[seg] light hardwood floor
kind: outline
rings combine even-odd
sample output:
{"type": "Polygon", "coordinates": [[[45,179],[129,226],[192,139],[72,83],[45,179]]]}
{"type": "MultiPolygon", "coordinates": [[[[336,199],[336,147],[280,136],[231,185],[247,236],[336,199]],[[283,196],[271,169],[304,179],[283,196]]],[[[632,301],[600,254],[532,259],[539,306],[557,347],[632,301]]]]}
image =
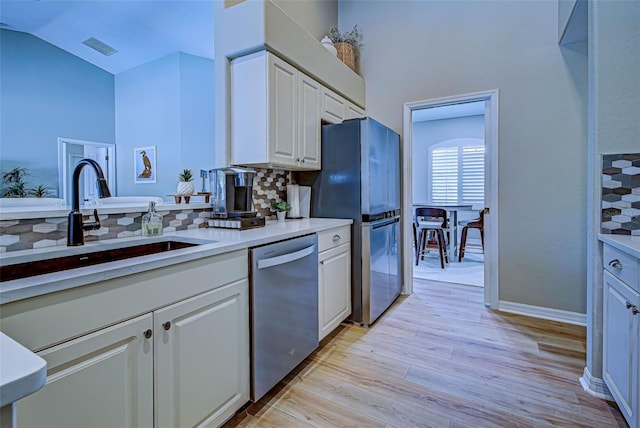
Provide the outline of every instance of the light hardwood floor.
{"type": "Polygon", "coordinates": [[[585,365],[585,328],[556,322],[491,311],[482,305],[482,288],[445,283],[415,280],[413,296],[403,296],[370,328],[344,324],[321,343],[320,348],[261,400],[235,416],[223,427],[456,427],[627,427],[615,403],[594,398],[582,390],[578,380],[585,365]]]}

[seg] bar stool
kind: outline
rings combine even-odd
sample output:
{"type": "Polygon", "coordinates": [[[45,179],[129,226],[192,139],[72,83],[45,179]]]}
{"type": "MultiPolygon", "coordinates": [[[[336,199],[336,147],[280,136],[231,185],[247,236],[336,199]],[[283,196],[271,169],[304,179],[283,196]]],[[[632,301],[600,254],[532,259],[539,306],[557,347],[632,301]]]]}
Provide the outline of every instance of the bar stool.
{"type": "Polygon", "coordinates": [[[488,208],[484,208],[479,211],[479,218],[470,221],[465,225],[463,227],[461,237],[461,241],[458,256],[458,261],[460,262],[464,256],[465,249],[468,230],[470,228],[479,230],[480,235],[481,239],[482,250],[484,254],[484,216],[488,208]]]}
{"type": "Polygon", "coordinates": [[[437,246],[439,252],[441,268],[445,268],[445,262],[448,263],[447,242],[445,236],[445,231],[448,231],[447,224],[447,214],[446,210],[438,208],[424,208],[416,208],[415,215],[415,226],[419,231],[416,249],[416,260],[415,264],[418,265],[420,257],[424,258],[424,254],[429,246],[433,247],[437,246]]]}

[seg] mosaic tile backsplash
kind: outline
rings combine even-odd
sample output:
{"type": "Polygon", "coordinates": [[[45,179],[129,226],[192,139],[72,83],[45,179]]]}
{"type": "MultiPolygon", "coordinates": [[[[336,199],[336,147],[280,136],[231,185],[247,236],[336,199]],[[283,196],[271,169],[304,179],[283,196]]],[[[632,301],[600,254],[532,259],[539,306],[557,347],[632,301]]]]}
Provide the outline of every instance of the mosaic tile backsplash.
{"type": "Polygon", "coordinates": [[[603,155],[602,195],[601,234],[616,234],[640,236],[640,153],[628,154],[603,155]]]}
{"type": "MultiPolygon", "coordinates": [[[[42,218],[0,221],[0,252],[6,252],[47,247],[59,245],[66,246],[67,242],[67,217],[55,217],[51,218],[42,218]]],[[[141,236],[141,220],[146,211],[135,213],[100,215],[101,229],[85,232],[85,242],[136,236],[141,236]]],[[[193,209],[185,210],[158,211],[163,217],[163,231],[167,232],[206,227],[210,214],[210,209],[193,209]]],[[[91,219],[87,216],[85,220],[91,219]]]]}
{"type": "Polygon", "coordinates": [[[271,211],[271,207],[272,203],[277,201],[286,200],[286,194],[287,177],[285,170],[275,170],[255,168],[257,173],[254,178],[253,189],[253,198],[254,208],[260,217],[275,218],[275,212],[271,211]]]}

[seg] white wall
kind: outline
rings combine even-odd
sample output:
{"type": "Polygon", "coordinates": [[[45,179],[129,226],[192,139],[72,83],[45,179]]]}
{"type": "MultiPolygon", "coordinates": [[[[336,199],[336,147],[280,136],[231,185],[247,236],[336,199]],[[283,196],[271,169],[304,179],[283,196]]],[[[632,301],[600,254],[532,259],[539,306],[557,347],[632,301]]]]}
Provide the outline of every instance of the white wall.
{"type": "MultiPolygon", "coordinates": [[[[600,228],[601,208],[601,185],[602,155],[618,153],[640,153],[640,2],[634,1],[611,2],[607,1],[589,1],[589,20],[589,166],[588,235],[587,282],[589,290],[587,340],[587,368],[591,376],[602,379],[602,246],[596,238],[600,228]]],[[[597,385],[588,385],[597,392],[597,385]]]]}
{"type": "MultiPolygon", "coordinates": [[[[428,190],[429,176],[428,172],[429,152],[430,147],[443,141],[460,138],[475,138],[484,139],[484,115],[417,122],[413,124],[412,137],[412,160],[413,164],[412,169],[412,190],[414,203],[423,202],[428,202],[428,190]]],[[[477,213],[472,216],[475,218],[477,213]]]]}
{"type": "Polygon", "coordinates": [[[557,42],[558,26],[557,1],[383,1],[369,2],[342,0],[339,6],[340,28],[361,27],[364,37],[360,60],[360,70],[366,82],[367,114],[387,124],[402,134],[403,103],[494,89],[500,90],[499,135],[499,198],[500,202],[499,249],[500,300],[581,313],[586,312],[586,181],[587,177],[586,94],[586,50],[560,50],[557,42]]]}

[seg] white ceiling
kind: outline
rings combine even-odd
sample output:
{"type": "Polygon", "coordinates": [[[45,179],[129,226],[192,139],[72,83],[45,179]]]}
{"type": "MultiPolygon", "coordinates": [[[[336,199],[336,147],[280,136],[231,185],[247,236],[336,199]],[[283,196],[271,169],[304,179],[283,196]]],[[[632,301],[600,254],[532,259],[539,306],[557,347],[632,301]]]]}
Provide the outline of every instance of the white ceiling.
{"type": "Polygon", "coordinates": [[[115,74],[178,51],[213,59],[214,52],[213,35],[213,1],[206,0],[0,0],[0,20],[3,28],[30,33],[83,59],[103,69],[115,74]],[[111,56],[105,56],[81,43],[91,37],[96,38],[119,51],[111,56]]]}
{"type": "Polygon", "coordinates": [[[447,119],[461,117],[480,115],[484,115],[484,101],[480,101],[478,102],[474,102],[435,107],[418,110],[412,112],[412,123],[426,121],[447,119]]]}

